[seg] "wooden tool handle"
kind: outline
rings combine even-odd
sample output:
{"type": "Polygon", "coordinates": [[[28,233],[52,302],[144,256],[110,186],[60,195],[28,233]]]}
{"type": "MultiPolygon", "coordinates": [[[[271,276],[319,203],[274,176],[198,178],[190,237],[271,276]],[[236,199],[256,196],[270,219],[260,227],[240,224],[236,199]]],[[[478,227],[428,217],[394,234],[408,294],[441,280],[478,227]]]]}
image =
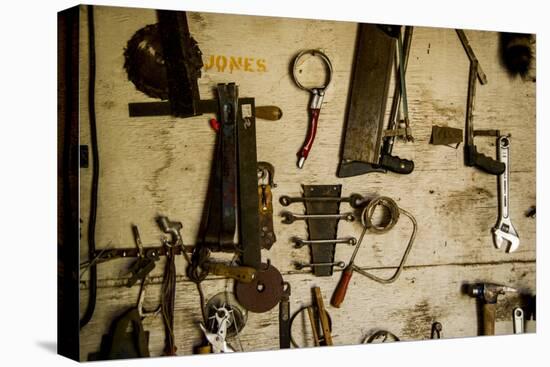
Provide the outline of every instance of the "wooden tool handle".
{"type": "Polygon", "coordinates": [[[251,267],[239,266],[229,266],[224,264],[218,263],[210,263],[208,266],[208,270],[211,274],[216,275],[228,277],[232,278],[244,283],[251,283],[255,279],[256,273],[256,269],[251,267]]]}
{"type": "Polygon", "coordinates": [[[210,345],[209,344],[207,345],[195,347],[194,352],[194,354],[207,354],[212,353],[212,349],[210,345]]]}
{"type": "Polygon", "coordinates": [[[347,290],[350,281],[353,273],[353,265],[351,264],[345,268],[343,272],[339,282],[333,294],[331,301],[331,305],[338,309],[344,300],[347,290]]]}
{"type": "Polygon", "coordinates": [[[274,121],[281,119],[282,115],[282,111],[279,107],[275,106],[256,106],[255,109],[255,116],[259,119],[269,120],[274,121]]]}
{"type": "Polygon", "coordinates": [[[483,335],[495,335],[495,325],[496,307],[496,303],[483,303],[483,335]]]}
{"type": "Polygon", "coordinates": [[[320,346],[319,333],[318,334],[316,323],[313,314],[313,308],[314,307],[310,306],[306,308],[310,322],[314,344],[316,346],[320,346]]]}
{"type": "Polygon", "coordinates": [[[321,291],[319,287],[313,287],[314,291],[315,299],[317,304],[319,320],[320,320],[323,333],[323,337],[325,345],[329,346],[333,345],[331,330],[327,314],[325,309],[321,291]]]}

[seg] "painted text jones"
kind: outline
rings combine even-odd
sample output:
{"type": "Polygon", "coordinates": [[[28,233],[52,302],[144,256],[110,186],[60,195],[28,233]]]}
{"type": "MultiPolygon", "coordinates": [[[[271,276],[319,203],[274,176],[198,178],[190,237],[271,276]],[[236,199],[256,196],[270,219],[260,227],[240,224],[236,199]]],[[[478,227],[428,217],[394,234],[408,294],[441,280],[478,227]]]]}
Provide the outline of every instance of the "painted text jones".
{"type": "Polygon", "coordinates": [[[261,59],[249,57],[244,57],[217,55],[211,55],[207,57],[204,63],[204,70],[207,71],[211,70],[221,72],[226,72],[233,73],[234,71],[257,72],[265,72],[267,71],[265,59],[261,59]]]}

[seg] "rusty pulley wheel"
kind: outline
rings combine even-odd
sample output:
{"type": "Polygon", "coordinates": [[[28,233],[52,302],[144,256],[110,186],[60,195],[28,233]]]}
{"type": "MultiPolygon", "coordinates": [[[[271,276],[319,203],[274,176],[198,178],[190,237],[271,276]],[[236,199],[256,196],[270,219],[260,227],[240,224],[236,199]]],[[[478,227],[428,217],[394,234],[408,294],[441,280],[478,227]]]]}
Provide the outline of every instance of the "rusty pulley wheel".
{"type": "Polygon", "coordinates": [[[280,302],[283,292],[284,282],[280,273],[275,267],[268,263],[262,263],[261,268],[256,274],[255,280],[249,283],[236,282],[235,289],[235,294],[238,301],[242,306],[251,312],[260,313],[266,312],[270,310],[280,302]]]}

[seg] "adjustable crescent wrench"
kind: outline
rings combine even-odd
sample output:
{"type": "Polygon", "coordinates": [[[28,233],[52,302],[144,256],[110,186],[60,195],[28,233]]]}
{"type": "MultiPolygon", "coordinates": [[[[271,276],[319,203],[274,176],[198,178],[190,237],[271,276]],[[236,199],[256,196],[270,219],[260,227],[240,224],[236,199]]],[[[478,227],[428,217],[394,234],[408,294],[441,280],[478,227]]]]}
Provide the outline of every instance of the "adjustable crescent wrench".
{"type": "Polygon", "coordinates": [[[499,218],[497,223],[493,230],[493,237],[495,245],[499,250],[505,242],[508,244],[507,253],[516,251],[520,244],[519,237],[510,219],[509,200],[510,170],[510,136],[500,136],[497,140],[498,160],[506,165],[503,173],[498,176],[499,206],[499,218]]]}

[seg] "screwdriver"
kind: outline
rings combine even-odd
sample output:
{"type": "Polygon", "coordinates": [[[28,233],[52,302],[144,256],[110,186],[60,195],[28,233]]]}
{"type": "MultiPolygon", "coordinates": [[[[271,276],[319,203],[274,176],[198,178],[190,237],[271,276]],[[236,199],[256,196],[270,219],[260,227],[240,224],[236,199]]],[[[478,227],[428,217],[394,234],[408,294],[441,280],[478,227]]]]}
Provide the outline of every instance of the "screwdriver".
{"type": "Polygon", "coordinates": [[[365,226],[362,232],[357,245],[347,266],[343,271],[339,282],[335,290],[331,299],[331,305],[337,308],[339,308],[341,304],[344,300],[347,290],[350,281],[354,270],[354,260],[357,254],[362,242],[363,238],[367,231],[367,227],[365,226]]]}

